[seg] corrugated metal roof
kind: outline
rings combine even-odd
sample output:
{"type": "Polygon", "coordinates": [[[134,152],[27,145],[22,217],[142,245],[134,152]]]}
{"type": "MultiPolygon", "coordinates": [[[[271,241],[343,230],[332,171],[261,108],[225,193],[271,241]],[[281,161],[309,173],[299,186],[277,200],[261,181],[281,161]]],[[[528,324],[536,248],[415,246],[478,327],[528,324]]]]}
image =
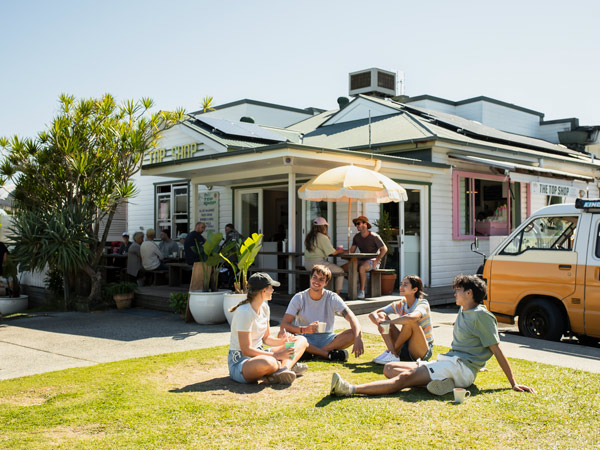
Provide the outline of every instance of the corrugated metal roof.
{"type": "Polygon", "coordinates": [[[297,131],[305,134],[311,132],[317,128],[332,116],[340,110],[330,110],[300,121],[287,127],[287,129],[297,131]]]}

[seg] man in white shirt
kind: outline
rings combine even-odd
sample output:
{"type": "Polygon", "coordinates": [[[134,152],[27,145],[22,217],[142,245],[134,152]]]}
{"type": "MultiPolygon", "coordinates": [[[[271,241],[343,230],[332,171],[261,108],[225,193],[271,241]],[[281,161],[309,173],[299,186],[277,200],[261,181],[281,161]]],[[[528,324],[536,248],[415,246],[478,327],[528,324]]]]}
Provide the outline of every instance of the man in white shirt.
{"type": "Polygon", "coordinates": [[[309,344],[306,352],[334,361],[347,361],[348,353],[345,349],[353,345],[353,354],[357,357],[364,353],[361,328],[357,318],[338,295],[334,292],[324,289],[332,276],[328,267],[321,265],[315,265],[311,271],[310,288],[297,294],[292,298],[281,323],[281,329],[304,336],[309,344]],[[334,322],[336,314],[342,316],[349,322],[350,328],[338,333],[334,333],[334,322]],[[319,330],[319,322],[325,322],[325,329],[319,330]]]}
{"type": "Polygon", "coordinates": [[[165,270],[168,268],[162,262],[162,255],[157,245],[153,241],[155,237],[155,229],[148,229],[146,232],[146,240],[141,244],[140,249],[143,268],[147,271],[160,270],[165,270]]]}

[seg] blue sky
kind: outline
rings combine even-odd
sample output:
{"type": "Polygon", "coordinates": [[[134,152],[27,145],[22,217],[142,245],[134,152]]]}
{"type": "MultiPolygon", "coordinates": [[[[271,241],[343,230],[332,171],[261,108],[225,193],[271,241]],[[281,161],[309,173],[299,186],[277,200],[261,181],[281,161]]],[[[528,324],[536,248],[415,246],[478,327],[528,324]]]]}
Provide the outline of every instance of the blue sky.
{"type": "Polygon", "coordinates": [[[427,2],[391,1],[188,1],[166,2],[149,0],[55,1],[0,0],[0,53],[2,60],[0,91],[0,136],[33,136],[50,122],[56,111],[58,94],[65,92],[81,97],[99,96],[108,91],[120,100],[150,96],[161,110],[182,106],[189,111],[197,109],[203,96],[212,94],[217,105],[246,97],[297,107],[335,108],[337,96],[347,95],[348,72],[373,67],[404,72],[407,95],[429,94],[455,100],[484,95],[542,112],[547,120],[578,116],[582,125],[600,125],[599,55],[600,36],[597,23],[600,11],[600,1],[505,1],[499,2],[431,0],[427,2]]]}

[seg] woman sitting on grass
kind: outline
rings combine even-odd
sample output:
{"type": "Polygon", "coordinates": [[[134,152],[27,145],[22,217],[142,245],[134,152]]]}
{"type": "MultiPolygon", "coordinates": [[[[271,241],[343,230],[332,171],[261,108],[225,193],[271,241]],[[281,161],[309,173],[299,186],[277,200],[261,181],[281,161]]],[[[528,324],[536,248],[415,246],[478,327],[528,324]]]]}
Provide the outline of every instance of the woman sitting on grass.
{"type": "Polygon", "coordinates": [[[280,333],[280,338],[271,337],[269,329],[270,311],[267,301],[271,300],[274,288],[281,284],[273,280],[267,273],[255,273],[248,280],[248,297],[229,311],[234,313],[231,326],[230,348],[228,357],[229,375],[236,381],[240,383],[254,383],[258,381],[263,381],[270,384],[290,384],[299,376],[305,374],[308,365],[297,362],[309,345],[304,337],[292,335],[284,331],[280,333]],[[285,342],[294,342],[294,348],[285,348],[285,342]],[[263,350],[263,343],[272,347],[271,351],[263,350]]]}
{"type": "Polygon", "coordinates": [[[406,361],[429,360],[432,354],[433,342],[432,326],[429,303],[424,297],[422,280],[417,275],[407,275],[400,284],[400,294],[403,298],[369,314],[369,319],[376,324],[387,347],[385,351],[372,361],[375,363],[384,365],[391,362],[406,361]],[[389,314],[396,314],[401,317],[391,320],[389,314]],[[382,325],[390,325],[386,333],[382,325]],[[400,329],[395,325],[401,325],[400,329]]]}

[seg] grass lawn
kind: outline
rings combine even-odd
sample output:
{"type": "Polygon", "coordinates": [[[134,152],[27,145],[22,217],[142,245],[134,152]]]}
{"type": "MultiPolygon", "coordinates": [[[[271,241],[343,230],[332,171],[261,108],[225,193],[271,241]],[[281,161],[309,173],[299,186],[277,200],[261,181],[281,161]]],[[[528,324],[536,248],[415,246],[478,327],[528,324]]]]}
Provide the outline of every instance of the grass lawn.
{"type": "MultiPolygon", "coordinates": [[[[282,448],[388,449],[473,448],[497,449],[508,448],[597,448],[600,430],[600,375],[513,359],[511,363],[519,381],[537,389],[537,395],[513,392],[493,357],[470,390],[473,395],[462,405],[453,404],[450,395],[441,398],[430,395],[424,388],[414,388],[391,396],[335,398],[328,395],[331,376],[335,370],[352,382],[372,381],[382,377],[382,367],[367,362],[383,350],[378,337],[365,335],[366,353],[360,360],[352,358],[346,363],[309,362],[310,371],[290,387],[237,384],[228,378],[225,347],[156,356],[67,370],[0,382],[0,449],[95,449],[282,448]]],[[[434,355],[445,350],[436,346],[434,355]]]]}

